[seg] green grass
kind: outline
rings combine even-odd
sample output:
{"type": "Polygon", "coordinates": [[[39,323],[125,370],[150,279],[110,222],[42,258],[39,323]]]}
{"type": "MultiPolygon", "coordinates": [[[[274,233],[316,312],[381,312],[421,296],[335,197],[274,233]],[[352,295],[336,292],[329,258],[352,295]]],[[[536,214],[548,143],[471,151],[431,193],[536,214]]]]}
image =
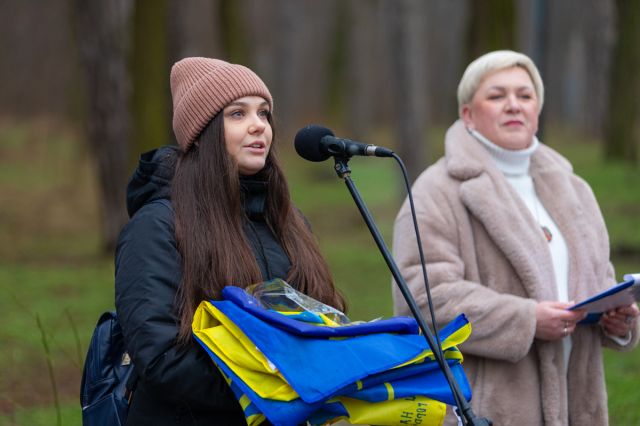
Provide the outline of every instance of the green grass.
{"type": "Polygon", "coordinates": [[[48,425],[56,423],[52,384],[47,369],[47,358],[36,316],[41,320],[60,398],[63,425],[80,425],[79,394],[81,367],[91,333],[100,312],[113,307],[113,260],[99,255],[98,213],[92,164],[87,159],[86,150],[78,145],[75,134],[46,121],[13,123],[4,121],[0,123],[0,253],[0,311],[3,315],[0,327],[0,425],[48,425]]]}
{"type": "MultiPolygon", "coordinates": [[[[47,371],[47,360],[36,321],[36,313],[42,320],[60,397],[62,425],[78,425],[81,420],[78,398],[80,367],[91,333],[100,313],[113,307],[113,258],[99,254],[99,212],[93,166],[74,133],[46,122],[0,122],[0,283],[0,312],[4,313],[0,327],[0,425],[55,425],[52,388],[47,371]]],[[[315,164],[303,161],[284,148],[284,162],[295,202],[306,214],[334,273],[336,282],[348,299],[350,318],[364,320],[391,315],[391,277],[343,182],[334,174],[331,161],[315,164]]],[[[602,164],[599,159],[599,147],[594,143],[567,143],[576,137],[559,133],[548,137],[548,143],[570,158],[576,169],[592,186],[599,200],[609,228],[618,274],[640,270],[640,229],[638,218],[640,211],[640,174],[620,164],[602,164]]],[[[352,177],[375,219],[385,240],[390,244],[394,217],[401,204],[399,173],[392,159],[355,158],[351,161],[352,177]]],[[[612,425],[640,424],[637,384],[640,378],[640,351],[627,353],[604,352],[612,425]]],[[[432,151],[441,152],[441,129],[436,129],[431,139],[438,145],[432,151]]],[[[381,140],[373,143],[390,145],[381,140]]]]}
{"type": "MultiPolygon", "coordinates": [[[[10,414],[6,416],[0,416],[0,426],[19,425],[55,425],[57,416],[56,410],[52,406],[46,405],[33,407],[20,407],[10,414]]],[[[82,417],[81,412],[78,407],[79,402],[68,400],[65,404],[61,404],[61,408],[60,413],[62,421],[62,425],[82,425],[82,417]]]]}
{"type": "Polygon", "coordinates": [[[634,351],[624,353],[609,351],[604,351],[607,389],[609,396],[609,403],[610,425],[638,425],[640,422],[638,383],[640,383],[640,358],[637,347],[634,351]]]}

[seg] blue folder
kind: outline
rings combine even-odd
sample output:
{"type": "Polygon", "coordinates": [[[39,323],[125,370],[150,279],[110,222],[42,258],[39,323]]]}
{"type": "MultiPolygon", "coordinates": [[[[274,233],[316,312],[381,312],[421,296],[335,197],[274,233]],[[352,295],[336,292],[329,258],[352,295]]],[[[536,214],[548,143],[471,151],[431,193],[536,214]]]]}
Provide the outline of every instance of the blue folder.
{"type": "Polygon", "coordinates": [[[640,274],[628,274],[624,276],[624,281],[615,285],[608,289],[574,305],[569,310],[583,309],[587,311],[589,315],[580,323],[593,323],[598,321],[603,313],[616,307],[628,305],[640,300],[640,274]]]}

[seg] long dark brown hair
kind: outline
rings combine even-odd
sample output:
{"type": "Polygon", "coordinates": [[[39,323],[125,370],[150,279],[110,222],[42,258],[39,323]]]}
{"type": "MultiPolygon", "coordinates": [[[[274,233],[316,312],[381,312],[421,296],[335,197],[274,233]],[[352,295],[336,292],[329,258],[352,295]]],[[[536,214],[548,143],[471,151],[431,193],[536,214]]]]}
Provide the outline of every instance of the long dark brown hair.
{"type": "MultiPolygon", "coordinates": [[[[186,152],[182,152],[178,160],[172,184],[171,194],[175,215],[175,230],[178,249],[182,257],[182,277],[177,298],[177,304],[180,320],[179,340],[184,343],[189,340],[193,315],[199,303],[206,299],[219,299],[223,286],[230,285],[244,287],[262,280],[261,272],[243,230],[244,211],[242,206],[239,173],[236,164],[227,152],[225,143],[223,113],[218,113],[205,128],[197,141],[186,152]]],[[[335,287],[328,265],[321,254],[318,245],[305,220],[292,204],[287,183],[275,153],[275,144],[273,142],[264,167],[255,177],[268,183],[265,220],[293,264],[286,280],[300,291],[324,303],[344,311],[346,307],[344,299],[335,287]]],[[[269,122],[273,129],[273,121],[269,115],[269,122]]]]}

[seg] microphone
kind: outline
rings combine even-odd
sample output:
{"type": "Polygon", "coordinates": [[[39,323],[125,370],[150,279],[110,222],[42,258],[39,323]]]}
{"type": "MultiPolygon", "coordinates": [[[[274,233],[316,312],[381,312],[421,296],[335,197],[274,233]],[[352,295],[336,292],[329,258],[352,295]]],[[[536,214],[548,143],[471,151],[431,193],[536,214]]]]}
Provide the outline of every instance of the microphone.
{"type": "Polygon", "coordinates": [[[394,153],[392,150],[370,144],[366,144],[346,139],[335,137],[334,133],[328,128],[318,125],[309,125],[299,130],[294,141],[296,152],[305,159],[315,162],[320,162],[325,160],[332,156],[342,156],[346,157],[357,156],[365,156],[392,157],[394,153]]]}

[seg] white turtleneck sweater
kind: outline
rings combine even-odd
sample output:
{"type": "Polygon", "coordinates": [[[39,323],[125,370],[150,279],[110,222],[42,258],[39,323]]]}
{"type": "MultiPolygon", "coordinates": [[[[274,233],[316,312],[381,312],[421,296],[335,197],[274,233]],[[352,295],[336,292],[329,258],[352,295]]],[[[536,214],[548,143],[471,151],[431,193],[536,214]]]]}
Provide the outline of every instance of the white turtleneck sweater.
{"type": "MultiPolygon", "coordinates": [[[[535,221],[539,224],[541,236],[545,238],[543,227],[547,228],[552,235],[548,245],[553,263],[556,288],[559,302],[569,302],[568,289],[568,249],[564,238],[553,220],[537,196],[532,178],[529,172],[530,158],[539,146],[539,140],[534,136],[532,143],[528,148],[520,150],[508,150],[498,146],[475,130],[469,130],[472,136],[486,148],[498,169],[502,172],[507,180],[525,204],[535,221]]],[[[567,368],[572,345],[570,336],[563,338],[565,372],[567,368]]]]}

